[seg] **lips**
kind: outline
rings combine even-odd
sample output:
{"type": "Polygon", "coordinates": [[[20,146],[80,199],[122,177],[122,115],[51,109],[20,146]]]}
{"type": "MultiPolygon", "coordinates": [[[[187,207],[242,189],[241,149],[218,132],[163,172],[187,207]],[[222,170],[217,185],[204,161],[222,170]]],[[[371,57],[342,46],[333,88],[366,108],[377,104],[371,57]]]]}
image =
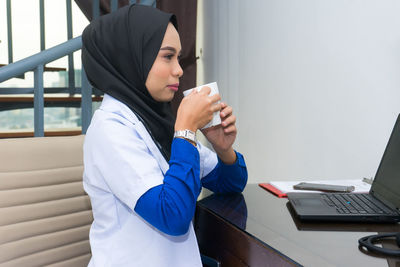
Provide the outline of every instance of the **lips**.
{"type": "Polygon", "coordinates": [[[174,91],[178,91],[179,84],[177,82],[176,84],[168,85],[167,87],[174,91]]]}

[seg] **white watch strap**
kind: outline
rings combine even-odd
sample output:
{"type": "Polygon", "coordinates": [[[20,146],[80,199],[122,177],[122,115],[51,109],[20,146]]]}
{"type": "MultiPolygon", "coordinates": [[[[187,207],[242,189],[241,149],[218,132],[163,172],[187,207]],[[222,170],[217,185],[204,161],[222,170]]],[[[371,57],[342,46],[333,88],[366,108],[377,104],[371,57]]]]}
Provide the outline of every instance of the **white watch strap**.
{"type": "Polygon", "coordinates": [[[195,132],[186,129],[186,130],[175,131],[174,136],[174,138],[177,137],[186,139],[191,141],[195,143],[197,143],[196,135],[195,132]]]}

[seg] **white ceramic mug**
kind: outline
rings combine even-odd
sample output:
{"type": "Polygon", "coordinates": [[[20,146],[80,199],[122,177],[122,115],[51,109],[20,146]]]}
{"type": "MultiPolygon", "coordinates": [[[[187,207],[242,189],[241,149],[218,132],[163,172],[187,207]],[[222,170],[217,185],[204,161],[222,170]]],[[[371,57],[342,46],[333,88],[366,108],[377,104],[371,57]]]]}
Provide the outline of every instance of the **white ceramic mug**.
{"type": "MultiPolygon", "coordinates": [[[[216,82],[214,82],[207,84],[203,85],[190,89],[186,90],[183,92],[184,96],[186,96],[192,92],[192,90],[195,90],[200,91],[201,89],[202,88],[206,86],[211,88],[211,92],[210,92],[209,96],[219,93],[218,86],[216,82]]],[[[221,124],[220,112],[218,111],[216,112],[214,112],[212,120],[201,129],[204,129],[221,124]]],[[[219,100],[218,103],[220,102],[219,100]]]]}

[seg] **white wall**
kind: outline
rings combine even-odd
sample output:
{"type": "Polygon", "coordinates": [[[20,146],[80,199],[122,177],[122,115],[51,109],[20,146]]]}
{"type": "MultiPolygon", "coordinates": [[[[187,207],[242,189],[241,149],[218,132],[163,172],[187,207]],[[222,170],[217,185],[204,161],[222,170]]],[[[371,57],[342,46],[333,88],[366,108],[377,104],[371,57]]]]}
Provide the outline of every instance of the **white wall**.
{"type": "Polygon", "coordinates": [[[244,154],[249,170],[249,178],[252,183],[274,180],[355,179],[374,176],[400,107],[400,0],[258,0],[250,1],[228,0],[199,0],[199,40],[197,50],[203,50],[199,64],[199,84],[217,80],[223,99],[233,106],[238,120],[239,135],[235,147],[244,154]]]}

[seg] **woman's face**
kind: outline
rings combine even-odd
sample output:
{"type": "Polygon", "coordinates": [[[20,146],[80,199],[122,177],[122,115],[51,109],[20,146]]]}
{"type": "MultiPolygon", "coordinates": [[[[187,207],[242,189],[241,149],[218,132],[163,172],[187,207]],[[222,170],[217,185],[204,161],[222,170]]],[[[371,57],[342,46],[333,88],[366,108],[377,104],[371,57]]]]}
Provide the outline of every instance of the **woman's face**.
{"type": "Polygon", "coordinates": [[[171,101],[175,93],[178,89],[179,83],[179,78],[183,75],[183,71],[179,63],[179,58],[181,51],[181,47],[179,35],[173,24],[169,23],[163,40],[161,46],[161,47],[149,73],[145,84],[149,92],[153,99],[159,102],[166,102],[171,101]]]}

